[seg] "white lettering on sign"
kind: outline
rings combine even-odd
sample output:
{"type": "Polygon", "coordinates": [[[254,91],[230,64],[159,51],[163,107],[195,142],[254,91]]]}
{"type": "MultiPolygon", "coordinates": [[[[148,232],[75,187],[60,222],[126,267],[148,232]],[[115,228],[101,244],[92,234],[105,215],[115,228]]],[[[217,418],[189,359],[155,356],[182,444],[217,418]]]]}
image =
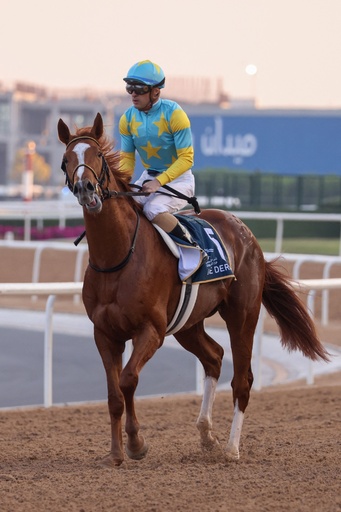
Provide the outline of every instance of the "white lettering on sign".
{"type": "Polygon", "coordinates": [[[208,156],[223,156],[232,157],[235,163],[241,163],[243,158],[250,157],[256,153],[258,145],[256,135],[249,133],[243,135],[239,134],[224,134],[223,127],[223,122],[221,117],[216,117],[214,120],[214,127],[209,126],[205,128],[205,133],[201,135],[200,146],[203,155],[208,156]]]}

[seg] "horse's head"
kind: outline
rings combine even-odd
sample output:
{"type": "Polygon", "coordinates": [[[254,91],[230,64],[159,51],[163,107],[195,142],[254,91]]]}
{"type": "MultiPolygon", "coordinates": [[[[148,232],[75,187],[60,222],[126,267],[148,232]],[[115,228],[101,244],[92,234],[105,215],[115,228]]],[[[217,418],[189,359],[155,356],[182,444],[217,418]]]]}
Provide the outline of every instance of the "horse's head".
{"type": "Polygon", "coordinates": [[[103,198],[103,187],[110,179],[109,170],[99,142],[103,134],[103,121],[101,115],[98,113],[94,121],[92,128],[79,130],[73,136],[67,126],[61,118],[58,123],[58,134],[60,141],[66,145],[66,149],[62,163],[62,169],[65,174],[67,185],[78,200],[79,204],[86,207],[89,212],[97,213],[101,211],[103,198]]]}

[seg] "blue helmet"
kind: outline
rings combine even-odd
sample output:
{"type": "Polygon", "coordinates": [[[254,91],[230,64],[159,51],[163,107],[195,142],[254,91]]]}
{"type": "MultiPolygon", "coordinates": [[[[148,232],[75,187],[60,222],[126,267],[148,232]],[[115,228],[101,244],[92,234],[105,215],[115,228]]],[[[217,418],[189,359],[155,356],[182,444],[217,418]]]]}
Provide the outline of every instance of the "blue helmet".
{"type": "Polygon", "coordinates": [[[123,80],[129,84],[144,84],[153,87],[163,88],[165,83],[165,76],[163,71],[160,66],[148,60],[144,60],[136,63],[129,70],[127,76],[123,80]]]}

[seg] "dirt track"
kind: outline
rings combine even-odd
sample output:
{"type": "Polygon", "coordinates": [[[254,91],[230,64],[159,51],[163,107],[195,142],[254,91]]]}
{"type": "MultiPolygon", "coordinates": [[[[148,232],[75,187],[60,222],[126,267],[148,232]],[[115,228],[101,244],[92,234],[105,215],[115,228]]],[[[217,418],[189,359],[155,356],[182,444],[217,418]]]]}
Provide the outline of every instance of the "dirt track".
{"type": "MultiPolygon", "coordinates": [[[[0,447],[0,487],[2,512],[46,511],[53,512],[137,511],[146,512],[211,511],[252,512],[280,511],[311,512],[335,512],[341,508],[340,469],[341,386],[315,387],[254,392],[246,415],[241,446],[241,460],[234,464],[225,459],[223,449],[213,454],[203,454],[199,447],[199,437],[194,424],[201,404],[198,397],[190,396],[139,401],[137,407],[142,430],[150,446],[147,458],[139,462],[128,460],[118,469],[103,469],[98,463],[109,449],[109,419],[106,406],[72,407],[57,409],[0,413],[1,430],[0,447]]],[[[214,410],[215,429],[224,448],[232,412],[231,394],[225,392],[217,395],[214,410]]]]}
{"type": "MultiPolygon", "coordinates": [[[[217,395],[214,410],[215,431],[221,441],[222,450],[209,454],[202,454],[195,423],[200,407],[200,398],[193,396],[139,401],[137,407],[141,428],[150,446],[147,458],[139,462],[128,460],[117,470],[102,469],[99,462],[109,449],[110,443],[109,417],[106,405],[71,407],[0,413],[0,512],[95,512],[99,511],[156,512],[166,511],[241,512],[291,511],[300,512],[334,512],[341,510],[340,449],[341,409],[341,375],[337,374],[318,379],[312,387],[294,385],[252,393],[244,425],[241,446],[241,460],[237,463],[229,463],[225,458],[223,449],[232,417],[232,394],[224,392],[217,395]]],[[[18,254],[2,254],[3,281],[30,281],[30,261],[21,262],[18,254]]],[[[43,268],[42,280],[72,280],[71,264],[50,253],[48,266],[43,268]]],[[[340,345],[340,330],[337,320],[340,315],[340,300],[332,300],[332,322],[327,341],[340,345]]],[[[1,298],[1,307],[27,307],[27,298],[1,298]]],[[[82,311],[82,306],[71,305],[69,297],[57,303],[56,310],[82,311]]],[[[43,309],[46,302],[42,300],[29,306],[38,309],[43,309]]],[[[314,273],[301,277],[315,277],[321,271],[315,269],[314,273]]],[[[274,328],[270,320],[267,328],[274,328]]],[[[214,317],[211,322],[220,322],[214,317]]]]}

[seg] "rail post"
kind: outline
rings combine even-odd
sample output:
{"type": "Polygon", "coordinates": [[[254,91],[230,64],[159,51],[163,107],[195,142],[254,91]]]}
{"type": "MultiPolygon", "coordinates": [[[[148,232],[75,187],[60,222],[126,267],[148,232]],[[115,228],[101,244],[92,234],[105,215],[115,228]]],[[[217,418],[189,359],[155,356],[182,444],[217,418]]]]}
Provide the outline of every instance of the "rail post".
{"type": "Polygon", "coordinates": [[[53,317],[53,309],[56,295],[49,295],[47,301],[45,311],[46,315],[45,320],[44,345],[44,407],[47,408],[52,406],[53,398],[52,394],[53,364],[53,329],[52,325],[53,317]]]}

